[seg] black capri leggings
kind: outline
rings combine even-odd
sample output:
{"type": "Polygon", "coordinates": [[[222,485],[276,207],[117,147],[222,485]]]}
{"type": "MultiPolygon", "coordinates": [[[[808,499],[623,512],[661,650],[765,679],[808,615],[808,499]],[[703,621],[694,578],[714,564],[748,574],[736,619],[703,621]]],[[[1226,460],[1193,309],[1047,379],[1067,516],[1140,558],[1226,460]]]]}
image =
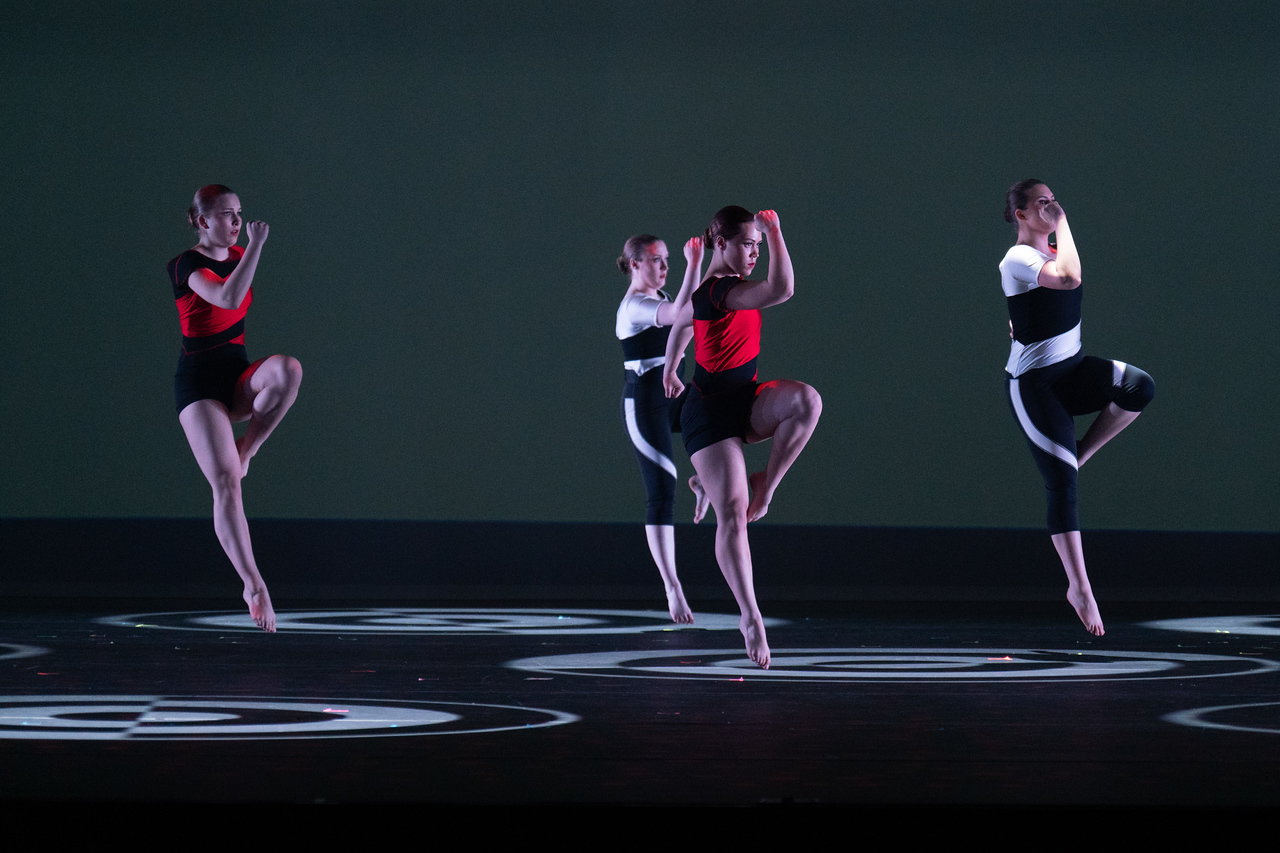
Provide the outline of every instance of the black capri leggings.
{"type": "Polygon", "coordinates": [[[1129,412],[1141,412],[1154,396],[1154,381],[1144,371],[1122,362],[1078,354],[1062,362],[1028,371],[1016,379],[1006,373],[1011,408],[1029,444],[1046,486],[1048,503],[1047,523],[1050,534],[1079,530],[1077,491],[1077,461],[1074,416],[1098,412],[1111,403],[1129,412]]]}
{"type": "Polygon", "coordinates": [[[655,368],[637,377],[635,373],[627,371],[627,381],[622,399],[623,420],[634,449],[646,490],[646,525],[672,525],[674,516],[675,487],[677,472],[672,456],[671,432],[680,432],[680,414],[689,389],[674,399],[666,398],[662,382],[662,370],[655,368]]]}

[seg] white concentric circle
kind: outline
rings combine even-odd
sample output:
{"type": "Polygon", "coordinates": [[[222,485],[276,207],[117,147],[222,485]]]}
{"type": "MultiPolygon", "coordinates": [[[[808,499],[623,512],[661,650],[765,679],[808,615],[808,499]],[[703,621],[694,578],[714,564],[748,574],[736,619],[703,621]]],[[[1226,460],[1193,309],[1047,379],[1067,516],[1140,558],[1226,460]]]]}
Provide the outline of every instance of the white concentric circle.
{"type": "Polygon", "coordinates": [[[49,649],[36,646],[8,643],[0,643],[0,660],[9,659],[15,659],[38,656],[51,653],[49,649]]]}
{"type": "MultiPolygon", "coordinates": [[[[666,612],[654,611],[518,608],[361,608],[355,609],[277,611],[276,630],[289,633],[331,633],[463,635],[542,635],[625,634],[687,629],[738,631],[739,617],[720,614],[695,614],[695,624],[689,626],[675,625],[666,612]]],[[[97,622],[119,627],[188,630],[261,632],[245,611],[189,611],[133,614],[100,618],[97,622]]],[[[767,628],[786,624],[783,620],[766,619],[767,628]]]]}
{"type": "Polygon", "coordinates": [[[832,648],[824,649],[773,649],[769,670],[762,670],[738,649],[606,652],[525,658],[506,664],[515,669],[548,673],[617,677],[719,679],[749,677],[755,679],[841,682],[858,681],[988,681],[1095,680],[1223,677],[1278,670],[1280,663],[1262,659],[1197,654],[1055,650],[1049,649],[895,648],[832,648]]]}
{"type": "Polygon", "coordinates": [[[544,709],[485,704],[351,700],[319,701],[273,698],[107,695],[87,696],[0,696],[0,739],[85,740],[224,740],[301,739],[469,734],[555,726],[579,720],[572,714],[544,709]]]}
{"type": "Polygon", "coordinates": [[[1233,634],[1257,636],[1280,636],[1280,615],[1244,615],[1239,616],[1182,618],[1151,621],[1140,624],[1144,627],[1166,630],[1197,633],[1233,634]]]}
{"type": "Polygon", "coordinates": [[[1280,734],[1280,702],[1262,702],[1208,707],[1186,710],[1165,715],[1162,719],[1168,722],[1196,728],[1208,728],[1232,731],[1271,734],[1280,734]]]}

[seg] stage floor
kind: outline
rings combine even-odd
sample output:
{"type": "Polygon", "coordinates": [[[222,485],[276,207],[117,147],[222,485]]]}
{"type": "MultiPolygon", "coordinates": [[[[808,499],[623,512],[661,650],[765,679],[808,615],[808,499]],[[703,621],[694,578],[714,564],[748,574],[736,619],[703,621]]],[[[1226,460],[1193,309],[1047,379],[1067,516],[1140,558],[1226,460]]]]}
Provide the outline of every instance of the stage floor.
{"type": "Polygon", "coordinates": [[[1257,605],[1103,604],[1107,636],[1091,638],[1064,604],[801,604],[767,607],[774,665],[764,673],[745,660],[734,615],[699,613],[696,627],[677,629],[649,602],[633,605],[421,607],[282,603],[280,633],[264,636],[230,600],[220,612],[207,601],[9,600],[0,614],[0,651],[5,675],[0,704],[0,797],[7,801],[748,805],[778,803],[885,805],[1274,806],[1280,803],[1280,622],[1257,605]]]}

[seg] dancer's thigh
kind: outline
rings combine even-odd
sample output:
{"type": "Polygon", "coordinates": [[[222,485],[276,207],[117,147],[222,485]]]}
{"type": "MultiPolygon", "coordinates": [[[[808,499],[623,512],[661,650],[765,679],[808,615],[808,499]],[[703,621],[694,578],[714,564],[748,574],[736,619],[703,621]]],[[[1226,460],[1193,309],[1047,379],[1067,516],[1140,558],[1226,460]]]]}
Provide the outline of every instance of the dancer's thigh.
{"type": "Polygon", "coordinates": [[[697,451],[692,455],[691,460],[706,493],[719,518],[735,508],[744,513],[749,499],[747,472],[740,439],[731,438],[717,442],[697,451]]]}
{"type": "Polygon", "coordinates": [[[750,427],[746,439],[749,444],[770,439],[783,421],[800,413],[811,404],[816,392],[808,385],[799,381],[782,379],[760,384],[751,410],[750,427]]]}

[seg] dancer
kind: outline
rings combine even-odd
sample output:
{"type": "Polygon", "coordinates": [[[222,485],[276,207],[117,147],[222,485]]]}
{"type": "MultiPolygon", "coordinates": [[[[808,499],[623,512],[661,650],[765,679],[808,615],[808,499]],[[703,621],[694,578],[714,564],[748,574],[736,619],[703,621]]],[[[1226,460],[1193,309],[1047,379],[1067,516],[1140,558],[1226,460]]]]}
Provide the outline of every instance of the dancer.
{"type": "Polygon", "coordinates": [[[1101,637],[1105,631],[1086,571],[1077,508],[1077,469],[1135,419],[1154,396],[1154,382],[1148,374],[1126,363],[1081,354],[1081,262],[1066,215],[1048,187],[1036,178],[1016,182],[1007,193],[1004,218],[1018,227],[1017,241],[999,265],[1010,316],[1012,344],[1006,371],[1010,404],[1044,479],[1048,496],[1048,529],[1069,581],[1067,598],[1090,633],[1101,637]],[[1075,435],[1074,416],[1099,413],[1078,444],[1075,435]],[[1056,249],[1048,240],[1056,231],[1056,249]]]}
{"type": "Polygon", "coordinates": [[[213,490],[215,531],[223,548],[243,582],[243,596],[253,621],[266,632],[275,632],[275,615],[271,600],[255,562],[242,502],[241,483],[251,460],[297,398],[302,372],[298,360],[279,354],[249,364],[244,343],[244,319],[253,298],[251,287],[269,226],[263,221],[242,222],[240,199],[225,185],[209,185],[197,191],[187,219],[199,237],[196,245],[168,263],[184,338],[175,379],[176,405],[180,421],[198,464],[213,490]],[[237,440],[231,424],[248,420],[247,430],[237,440]],[[243,223],[248,245],[243,249],[236,245],[243,223]]]}
{"type": "Polygon", "coordinates": [[[732,206],[719,210],[701,241],[714,252],[705,278],[696,290],[688,280],[677,299],[677,316],[668,341],[663,382],[669,397],[675,397],[685,389],[675,367],[691,336],[695,337],[695,369],[682,414],[682,434],[688,453],[717,517],[715,556],[741,610],[740,627],[750,659],[767,669],[771,658],[763,621],[756,599],[746,525],[766,515],[778,485],[811,436],[822,410],[822,399],[812,387],[790,379],[757,383],[756,361],[760,350],[760,310],[789,300],[795,291],[793,270],[776,213],[764,210],[754,216],[744,208],[732,206]],[[747,475],[742,443],[758,442],[774,438],[766,470],[747,475]],[[768,248],[768,279],[747,280],[766,241],[768,248]]]}
{"type": "MultiPolygon", "coordinates": [[[[688,624],[695,620],[686,600],[676,570],[673,516],[677,470],[672,458],[671,431],[679,432],[684,396],[669,401],[662,385],[662,370],[670,327],[675,318],[674,306],[662,288],[670,265],[666,243],[650,234],[629,237],[616,263],[623,274],[629,275],[629,286],[617,313],[616,332],[624,351],[623,421],[635,450],[647,494],[645,531],[650,551],[663,580],[670,615],[675,623],[688,624]]],[[[695,280],[701,268],[701,239],[696,237],[685,246],[686,281],[695,280]],[[693,245],[697,243],[695,261],[693,245]]],[[[694,523],[700,522],[709,504],[696,474],[688,482],[695,495],[694,523]]],[[[677,376],[683,377],[683,362],[676,366],[677,376]]]]}

